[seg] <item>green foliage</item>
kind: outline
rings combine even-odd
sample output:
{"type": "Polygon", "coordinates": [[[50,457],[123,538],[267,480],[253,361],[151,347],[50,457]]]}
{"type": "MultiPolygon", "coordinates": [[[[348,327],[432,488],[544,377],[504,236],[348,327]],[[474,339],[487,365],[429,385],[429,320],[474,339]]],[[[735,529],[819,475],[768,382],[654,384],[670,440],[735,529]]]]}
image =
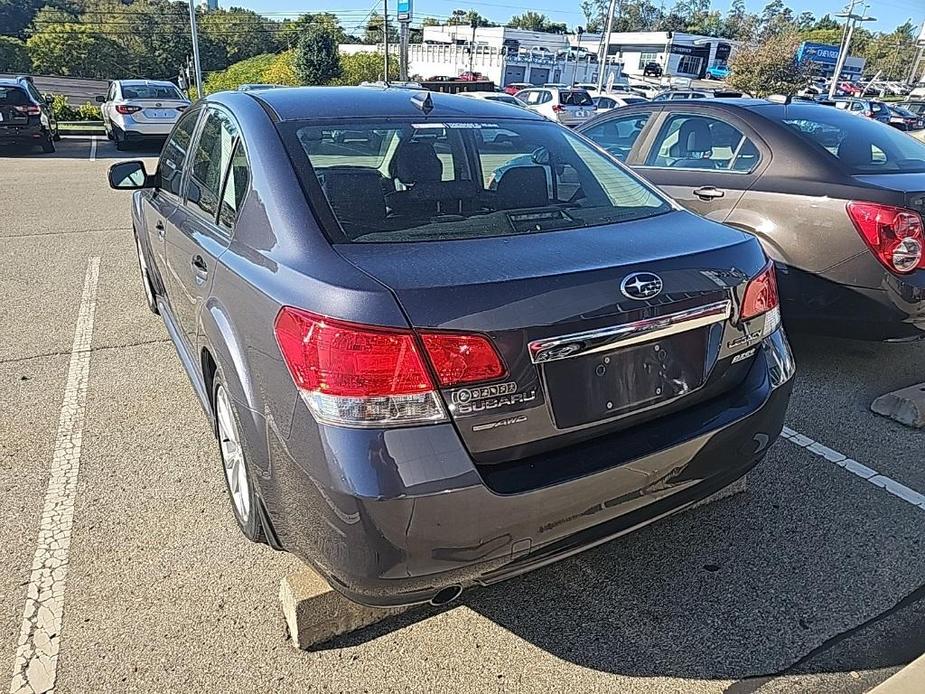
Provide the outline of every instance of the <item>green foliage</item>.
{"type": "Polygon", "coordinates": [[[295,50],[294,68],[296,74],[302,83],[308,85],[322,85],[327,84],[340,74],[340,59],[336,33],[329,27],[322,24],[316,24],[308,27],[302,34],[295,50]]]}
{"type": "Polygon", "coordinates": [[[40,6],[44,4],[44,0],[0,0],[0,30],[5,34],[22,39],[26,38],[26,30],[40,6]]]}
{"type": "MultiPolygon", "coordinates": [[[[374,11],[371,14],[366,26],[363,38],[363,43],[377,45],[383,42],[383,17],[379,13],[374,11]]],[[[393,21],[388,24],[388,35],[390,43],[397,43],[399,37],[398,33],[397,22],[393,21]]]]}
{"type": "Polygon", "coordinates": [[[71,107],[68,102],[66,97],[60,94],[52,94],[52,111],[58,121],[67,121],[76,120],[76,110],[71,107]]]}
{"type": "Polygon", "coordinates": [[[238,8],[232,8],[228,10],[221,9],[205,13],[199,21],[199,36],[208,38],[216,44],[224,46],[228,62],[233,63],[265,53],[276,48],[277,24],[262,17],[254,11],[238,8]]]}
{"type": "Polygon", "coordinates": [[[72,23],[61,23],[48,26],[32,35],[27,42],[27,47],[33,63],[33,70],[39,74],[79,76],[97,78],[105,78],[119,69],[122,52],[118,44],[111,39],[96,33],[87,25],[72,23]]]}
{"type": "Polygon", "coordinates": [[[0,36],[0,73],[25,73],[31,71],[31,61],[25,43],[15,37],[0,36]]]}
{"type": "MultiPolygon", "coordinates": [[[[341,71],[339,76],[331,83],[337,85],[358,85],[365,81],[370,82],[380,80],[383,76],[384,65],[383,54],[379,51],[359,53],[342,56],[340,62],[341,71]]],[[[389,64],[389,78],[397,81],[399,74],[399,67],[396,60],[391,60],[389,64]]]]}
{"type": "Polygon", "coordinates": [[[497,25],[481,15],[480,13],[474,10],[464,10],[458,9],[453,11],[451,16],[448,20],[447,24],[456,25],[482,27],[491,27],[497,25]]]}
{"type": "Polygon", "coordinates": [[[762,97],[772,94],[792,94],[804,86],[807,80],[806,68],[796,61],[796,52],[800,39],[795,33],[772,33],[756,45],[740,47],[730,61],[731,74],[727,81],[733,88],[747,92],[757,97],[762,97]]]}
{"type": "Polygon", "coordinates": [[[101,114],[99,106],[96,104],[88,101],[81,105],[76,110],[76,120],[95,121],[101,120],[101,114]]]}
{"type": "Polygon", "coordinates": [[[235,90],[240,84],[249,83],[266,83],[265,74],[280,57],[273,54],[263,54],[236,63],[221,71],[212,72],[205,77],[205,90],[206,94],[227,90],[235,90]]]}
{"type": "Polygon", "coordinates": [[[565,24],[550,21],[544,14],[532,11],[527,11],[520,15],[517,15],[511,18],[507,25],[511,27],[532,31],[556,33],[564,33],[567,29],[565,24]]]}

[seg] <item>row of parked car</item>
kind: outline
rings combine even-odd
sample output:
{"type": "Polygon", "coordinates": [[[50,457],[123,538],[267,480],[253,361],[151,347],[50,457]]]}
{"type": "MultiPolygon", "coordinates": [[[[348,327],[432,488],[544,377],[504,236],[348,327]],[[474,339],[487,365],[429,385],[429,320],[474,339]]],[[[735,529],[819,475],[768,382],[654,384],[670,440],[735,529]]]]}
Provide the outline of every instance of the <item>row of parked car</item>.
{"type": "MultiPolygon", "coordinates": [[[[218,441],[232,512],[246,538],[297,554],[349,598],[371,605],[451,602],[468,586],[495,583],[598,544],[699,501],[739,478],[760,461],[782,429],[796,367],[783,327],[881,341],[925,337],[925,144],[880,122],[816,103],[749,99],[692,99],[630,104],[568,128],[504,100],[371,85],[365,88],[254,89],[210,95],[181,113],[153,172],[140,161],[115,163],[109,175],[112,187],[136,191],[130,212],[146,302],[163,319],[218,441]]],[[[587,91],[556,88],[553,105],[586,110],[587,91]]]]}

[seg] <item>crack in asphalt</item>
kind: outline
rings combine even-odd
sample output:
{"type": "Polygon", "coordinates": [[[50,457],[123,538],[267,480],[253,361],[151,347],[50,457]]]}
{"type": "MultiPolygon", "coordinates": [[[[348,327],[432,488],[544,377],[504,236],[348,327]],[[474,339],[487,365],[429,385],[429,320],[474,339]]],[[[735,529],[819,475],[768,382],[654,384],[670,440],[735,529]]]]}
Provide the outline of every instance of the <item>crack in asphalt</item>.
{"type": "MultiPolygon", "coordinates": [[[[88,352],[94,352],[107,350],[111,350],[156,344],[166,343],[172,341],[168,338],[162,338],[115,345],[104,345],[90,348],[88,352]]],[[[15,363],[50,357],[70,355],[70,351],[63,350],[33,355],[4,359],[0,359],[0,364],[6,364],[15,363]]]]}
{"type": "Polygon", "coordinates": [[[830,637],[788,666],[776,672],[760,675],[755,675],[738,681],[732,684],[724,690],[724,694],[753,694],[766,684],[777,678],[793,673],[804,663],[823,653],[863,630],[874,625],[913,604],[925,598],[925,584],[922,584],[890,607],[855,626],[838,633],[830,637]]]}
{"type": "Polygon", "coordinates": [[[5,239],[42,238],[49,236],[53,236],[73,234],[97,233],[127,232],[131,231],[131,227],[118,226],[120,227],[113,227],[90,229],[68,230],[40,233],[14,234],[9,234],[0,236],[0,240],[5,239]]]}

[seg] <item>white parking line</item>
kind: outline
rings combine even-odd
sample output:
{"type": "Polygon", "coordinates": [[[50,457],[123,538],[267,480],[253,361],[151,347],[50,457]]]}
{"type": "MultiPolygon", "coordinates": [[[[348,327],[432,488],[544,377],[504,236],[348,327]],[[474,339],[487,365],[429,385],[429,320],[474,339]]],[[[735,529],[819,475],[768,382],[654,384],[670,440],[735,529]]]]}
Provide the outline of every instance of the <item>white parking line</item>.
{"type": "Polygon", "coordinates": [[[65,582],[68,563],[68,554],[80,458],[96,301],[100,257],[91,257],[88,263],[71,354],[52,463],[40,524],[37,547],[33,560],[10,689],[10,694],[40,694],[54,689],[63,615],[65,582]]]}
{"type": "Polygon", "coordinates": [[[925,495],[915,491],[908,487],[847,456],[785,426],[781,435],[793,443],[804,448],[812,454],[830,461],[876,486],[884,489],[895,496],[913,505],[925,510],[925,495]]]}
{"type": "Polygon", "coordinates": [[[91,136],[90,152],[88,160],[92,162],[96,160],[97,146],[97,136],[93,135],[95,136],[91,136]]]}

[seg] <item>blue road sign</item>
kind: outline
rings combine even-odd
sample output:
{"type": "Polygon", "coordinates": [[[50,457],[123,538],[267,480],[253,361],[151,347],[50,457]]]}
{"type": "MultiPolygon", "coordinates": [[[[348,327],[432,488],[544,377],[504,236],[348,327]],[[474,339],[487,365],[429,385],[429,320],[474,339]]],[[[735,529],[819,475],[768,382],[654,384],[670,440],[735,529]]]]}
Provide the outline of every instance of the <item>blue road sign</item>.
{"type": "Polygon", "coordinates": [[[397,17],[399,21],[410,21],[412,17],[412,0],[397,0],[397,17]]]}

